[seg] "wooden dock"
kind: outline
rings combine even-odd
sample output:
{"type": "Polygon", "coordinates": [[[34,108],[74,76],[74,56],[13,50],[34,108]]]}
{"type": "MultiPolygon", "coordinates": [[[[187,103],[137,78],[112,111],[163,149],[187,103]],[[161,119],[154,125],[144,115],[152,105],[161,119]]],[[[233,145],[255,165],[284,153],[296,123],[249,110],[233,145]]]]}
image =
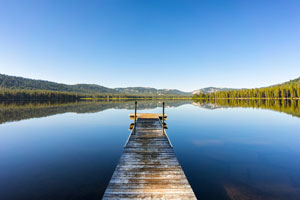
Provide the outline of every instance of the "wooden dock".
{"type": "Polygon", "coordinates": [[[196,199],[192,189],[178,161],[174,151],[166,133],[162,128],[161,116],[158,114],[138,114],[135,129],[133,129],[125,146],[124,151],[110,181],[103,196],[103,200],[112,199],[196,199]]]}

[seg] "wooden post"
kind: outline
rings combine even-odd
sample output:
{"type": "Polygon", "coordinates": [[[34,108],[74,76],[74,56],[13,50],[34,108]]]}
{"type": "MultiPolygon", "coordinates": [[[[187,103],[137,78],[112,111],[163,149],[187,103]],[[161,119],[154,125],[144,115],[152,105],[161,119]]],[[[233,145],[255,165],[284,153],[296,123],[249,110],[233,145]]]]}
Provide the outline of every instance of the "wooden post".
{"type": "Polygon", "coordinates": [[[135,108],[134,121],[134,135],[136,132],[136,121],[137,107],[137,101],[135,101],[135,108]]]}
{"type": "Polygon", "coordinates": [[[165,102],[163,102],[163,109],[162,122],[162,129],[164,133],[164,120],[165,106],[165,102]]]}

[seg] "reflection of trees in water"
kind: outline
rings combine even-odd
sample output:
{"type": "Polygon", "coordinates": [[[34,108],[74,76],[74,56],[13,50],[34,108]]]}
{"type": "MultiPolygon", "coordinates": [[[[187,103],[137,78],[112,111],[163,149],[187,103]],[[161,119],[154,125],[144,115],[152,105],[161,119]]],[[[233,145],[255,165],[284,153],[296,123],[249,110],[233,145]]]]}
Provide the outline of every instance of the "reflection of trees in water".
{"type": "MultiPolygon", "coordinates": [[[[17,121],[25,119],[42,117],[70,112],[79,113],[93,113],[102,111],[113,108],[118,109],[134,109],[134,101],[90,101],[68,102],[46,101],[35,101],[31,102],[25,101],[11,102],[13,101],[7,102],[0,102],[0,123],[3,123],[13,121],[17,121]]],[[[142,100],[138,102],[138,110],[147,109],[151,109],[159,107],[162,107],[162,101],[146,101],[142,100]]],[[[166,107],[177,107],[186,104],[191,103],[191,101],[166,100],[166,107]]]]}
{"type": "Polygon", "coordinates": [[[254,100],[238,99],[211,99],[213,100],[205,99],[200,99],[196,101],[193,104],[204,108],[213,109],[230,107],[234,107],[255,108],[259,108],[273,110],[286,113],[291,115],[293,116],[300,117],[300,111],[299,100],[274,100],[258,99],[254,100]]]}
{"type": "MultiPolygon", "coordinates": [[[[123,109],[134,110],[134,101],[87,101],[69,102],[45,101],[23,102],[19,101],[17,102],[0,102],[0,123],[3,123],[11,121],[17,121],[25,119],[42,117],[69,112],[80,113],[91,113],[100,112],[110,108],[119,109],[123,109]]],[[[230,107],[260,108],[273,110],[286,113],[295,116],[300,117],[300,112],[299,101],[295,100],[244,100],[222,99],[208,100],[202,99],[194,102],[193,104],[208,109],[214,109],[230,107]]],[[[162,101],[140,100],[138,103],[138,110],[151,109],[162,107],[162,101]]],[[[192,101],[186,100],[187,101],[177,100],[166,100],[166,107],[177,107],[186,104],[192,103],[192,101]]]]}

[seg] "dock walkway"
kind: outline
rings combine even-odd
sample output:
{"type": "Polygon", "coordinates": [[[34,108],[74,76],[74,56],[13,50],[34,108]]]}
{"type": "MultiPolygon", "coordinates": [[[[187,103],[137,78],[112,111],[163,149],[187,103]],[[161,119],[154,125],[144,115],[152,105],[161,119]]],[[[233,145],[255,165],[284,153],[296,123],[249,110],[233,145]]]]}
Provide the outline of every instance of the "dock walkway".
{"type": "Polygon", "coordinates": [[[141,115],[137,116],[136,127],[136,131],[133,130],[125,147],[123,153],[103,196],[103,200],[114,199],[196,199],[192,189],[178,161],[174,151],[166,134],[162,129],[162,123],[159,118],[162,116],[153,114],[152,117],[148,114],[144,117],[141,115]]]}

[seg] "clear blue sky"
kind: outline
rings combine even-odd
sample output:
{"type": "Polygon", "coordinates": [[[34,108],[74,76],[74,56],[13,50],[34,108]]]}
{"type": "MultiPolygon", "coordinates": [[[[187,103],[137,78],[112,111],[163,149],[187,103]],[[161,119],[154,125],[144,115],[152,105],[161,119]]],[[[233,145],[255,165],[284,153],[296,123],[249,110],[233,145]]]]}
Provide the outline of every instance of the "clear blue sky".
{"type": "Polygon", "coordinates": [[[161,88],[176,88],[187,91],[209,86],[241,88],[259,87],[286,81],[300,76],[300,0],[241,0],[231,1],[187,0],[183,1],[171,0],[154,1],[150,0],[125,0],[121,1],[109,0],[98,1],[52,0],[19,0],[0,0],[0,73],[38,79],[43,79],[70,84],[79,83],[94,83],[110,87],[143,86],[161,88]]]}

